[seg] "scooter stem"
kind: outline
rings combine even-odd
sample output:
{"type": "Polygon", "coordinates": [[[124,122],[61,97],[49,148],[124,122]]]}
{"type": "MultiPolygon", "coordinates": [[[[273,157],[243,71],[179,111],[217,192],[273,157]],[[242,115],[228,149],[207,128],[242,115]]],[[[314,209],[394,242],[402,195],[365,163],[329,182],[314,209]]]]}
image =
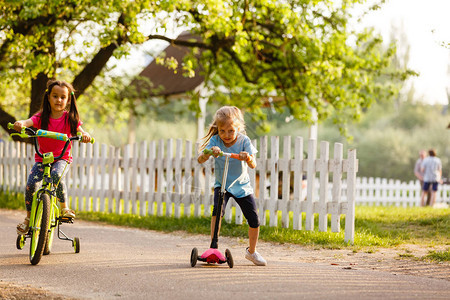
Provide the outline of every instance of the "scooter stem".
{"type": "Polygon", "coordinates": [[[223,173],[222,184],[217,207],[216,218],[213,237],[211,243],[210,248],[217,249],[218,247],[218,236],[219,226],[221,221],[222,209],[224,201],[225,191],[226,182],[228,170],[229,160],[229,156],[226,156],[225,159],[224,171],[223,173]]]}

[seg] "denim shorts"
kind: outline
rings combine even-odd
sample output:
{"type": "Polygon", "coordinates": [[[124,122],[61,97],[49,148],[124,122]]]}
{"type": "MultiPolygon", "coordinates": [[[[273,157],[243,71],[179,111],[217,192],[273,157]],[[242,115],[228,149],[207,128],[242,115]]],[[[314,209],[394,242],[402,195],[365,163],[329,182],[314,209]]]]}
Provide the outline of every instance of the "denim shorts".
{"type": "Polygon", "coordinates": [[[423,186],[423,190],[426,191],[428,191],[431,184],[433,192],[434,191],[437,191],[438,187],[438,183],[436,182],[424,182],[423,186]]]}

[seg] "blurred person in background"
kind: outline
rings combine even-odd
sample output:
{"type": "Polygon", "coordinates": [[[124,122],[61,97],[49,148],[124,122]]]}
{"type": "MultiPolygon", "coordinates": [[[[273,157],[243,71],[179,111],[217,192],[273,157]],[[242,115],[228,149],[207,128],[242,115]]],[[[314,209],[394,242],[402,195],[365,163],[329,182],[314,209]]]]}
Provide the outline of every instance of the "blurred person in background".
{"type": "Polygon", "coordinates": [[[442,164],[440,159],[436,156],[436,152],[434,149],[430,149],[428,153],[430,155],[424,159],[421,165],[421,171],[423,174],[423,191],[421,201],[421,206],[425,206],[425,198],[426,192],[431,188],[431,197],[429,205],[432,206],[434,205],[436,198],[436,194],[438,187],[438,183],[442,183],[442,164]]]}

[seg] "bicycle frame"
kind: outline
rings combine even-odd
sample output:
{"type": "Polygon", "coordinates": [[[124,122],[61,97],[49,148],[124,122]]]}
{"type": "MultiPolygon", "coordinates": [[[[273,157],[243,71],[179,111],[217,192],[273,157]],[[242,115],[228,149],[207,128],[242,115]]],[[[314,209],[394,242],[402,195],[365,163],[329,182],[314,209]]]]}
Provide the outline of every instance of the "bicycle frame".
{"type": "MultiPolygon", "coordinates": [[[[42,256],[50,253],[53,240],[54,230],[58,226],[58,237],[59,239],[72,241],[76,253],[79,253],[79,239],[75,237],[74,240],[70,238],[60,230],[59,226],[62,222],[73,223],[72,218],[60,216],[60,211],[57,203],[56,190],[59,182],[55,184],[51,177],[51,166],[53,162],[61,158],[66,151],[71,141],[76,140],[81,140],[81,134],[74,137],[69,137],[65,134],[43,130],[38,130],[35,132],[30,128],[22,128],[21,133],[12,133],[11,136],[17,135],[23,138],[33,138],[36,153],[43,158],[42,162],[44,169],[41,187],[33,194],[33,198],[29,223],[29,232],[25,235],[19,235],[16,244],[18,249],[22,249],[25,243],[26,238],[31,238],[30,253],[30,260],[32,264],[37,264],[42,256]],[[46,153],[40,153],[36,137],[43,137],[66,141],[65,145],[60,155],[55,158],[52,152],[46,153]],[[60,233],[65,236],[61,238],[60,233]]],[[[13,129],[14,125],[9,123],[7,128],[13,129]]],[[[94,143],[93,137],[90,143],[94,143]]]]}

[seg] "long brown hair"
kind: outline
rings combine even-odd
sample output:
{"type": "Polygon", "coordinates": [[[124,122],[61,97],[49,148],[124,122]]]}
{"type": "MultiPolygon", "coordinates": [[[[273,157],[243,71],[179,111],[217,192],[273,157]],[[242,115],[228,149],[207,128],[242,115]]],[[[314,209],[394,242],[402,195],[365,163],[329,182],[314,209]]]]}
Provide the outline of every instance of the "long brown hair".
{"type": "Polygon", "coordinates": [[[53,80],[48,81],[46,90],[43,97],[41,109],[41,128],[47,131],[51,112],[51,108],[49,100],[49,96],[54,86],[67,87],[69,94],[69,102],[65,110],[68,111],[68,118],[67,122],[69,123],[71,135],[74,136],[77,134],[77,128],[80,120],[78,111],[76,103],[75,91],[72,85],[64,81],[53,80]]]}
{"type": "Polygon", "coordinates": [[[217,110],[215,114],[212,122],[209,127],[207,134],[201,139],[202,143],[200,147],[199,146],[199,151],[202,151],[207,145],[210,140],[214,135],[218,134],[218,125],[223,124],[228,121],[232,121],[234,126],[238,127],[238,132],[242,134],[246,135],[245,126],[245,122],[242,113],[240,109],[234,106],[224,106],[217,110]]]}

